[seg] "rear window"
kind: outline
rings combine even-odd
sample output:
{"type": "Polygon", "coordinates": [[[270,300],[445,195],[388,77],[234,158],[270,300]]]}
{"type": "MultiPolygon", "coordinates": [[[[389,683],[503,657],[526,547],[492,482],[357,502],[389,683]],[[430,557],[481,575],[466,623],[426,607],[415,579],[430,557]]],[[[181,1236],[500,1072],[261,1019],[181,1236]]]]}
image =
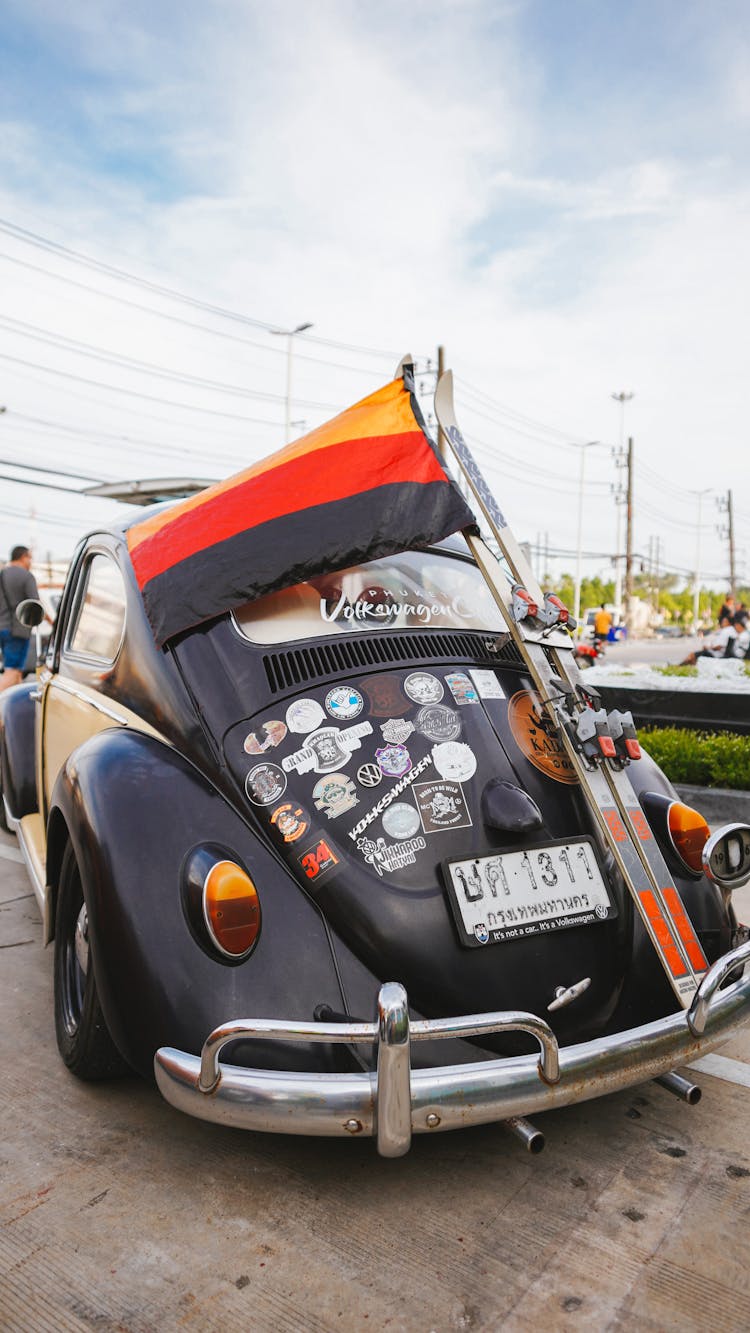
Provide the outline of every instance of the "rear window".
{"type": "Polygon", "coordinates": [[[319,577],[266,596],[234,610],[234,621],[241,634],[255,644],[277,644],[296,640],[351,633],[411,629],[502,631],[503,625],[499,611],[477,567],[462,559],[432,551],[404,553],[319,577]]]}

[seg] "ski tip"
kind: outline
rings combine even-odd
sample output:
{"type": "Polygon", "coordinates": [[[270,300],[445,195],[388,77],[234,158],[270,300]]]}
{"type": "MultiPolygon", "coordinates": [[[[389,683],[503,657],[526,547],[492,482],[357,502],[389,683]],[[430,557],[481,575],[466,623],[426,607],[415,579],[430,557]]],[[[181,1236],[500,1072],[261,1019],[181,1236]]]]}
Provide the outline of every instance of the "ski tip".
{"type": "Polygon", "coordinates": [[[402,378],[406,369],[409,368],[413,369],[415,360],[413,354],[409,353],[405,353],[401,358],[398,364],[393,378],[396,379],[402,378]]]}
{"type": "Polygon", "coordinates": [[[453,399],[453,372],[449,368],[439,377],[436,388],[434,401],[435,411],[439,421],[444,426],[444,418],[455,419],[453,399]]]}

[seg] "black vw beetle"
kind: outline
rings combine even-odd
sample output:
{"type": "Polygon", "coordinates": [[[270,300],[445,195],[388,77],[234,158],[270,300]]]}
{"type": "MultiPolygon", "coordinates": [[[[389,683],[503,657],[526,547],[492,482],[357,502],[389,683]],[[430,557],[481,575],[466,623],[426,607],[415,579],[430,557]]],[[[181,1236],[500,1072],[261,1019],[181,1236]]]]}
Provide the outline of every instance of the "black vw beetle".
{"type": "Polygon", "coordinates": [[[750,1014],[750,977],[742,979],[749,946],[731,907],[731,889],[750,878],[750,830],[735,825],[710,837],[701,816],[681,805],[666,778],[645,754],[630,765],[629,775],[711,968],[690,1016],[677,1009],[672,991],[558,739],[541,714],[528,670],[461,535],[305,576],[177,631],[157,648],[134,561],[132,531],[126,525],[89,534],[73,558],[47,658],[35,682],[19,685],[1,698],[4,817],[17,833],[43,917],[43,942],[54,942],[55,1024],[63,1061],[81,1079],[105,1078],[129,1067],[156,1079],[163,1096],[190,1115],[257,1130],[376,1138],[382,1154],[406,1152],[411,1135],[495,1120],[510,1123],[534,1151],[544,1142],[524,1116],[659,1076],[689,1099],[698,1092],[672,1072],[725,1039],[750,1014]]]}

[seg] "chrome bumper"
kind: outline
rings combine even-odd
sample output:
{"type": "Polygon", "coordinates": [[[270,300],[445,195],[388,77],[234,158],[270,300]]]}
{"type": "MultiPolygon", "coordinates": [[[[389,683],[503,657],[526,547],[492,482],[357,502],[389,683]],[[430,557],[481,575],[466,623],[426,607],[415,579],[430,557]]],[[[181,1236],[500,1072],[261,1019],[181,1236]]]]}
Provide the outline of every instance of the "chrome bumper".
{"type": "Polygon", "coordinates": [[[157,1084],[167,1102],[195,1117],[252,1130],[310,1135],[375,1135],[380,1154],[395,1157],[408,1151],[412,1134],[513,1119],[607,1094],[656,1077],[706,1054],[728,1039],[750,1016],[750,941],[722,957],[706,974],[688,1012],[681,1011],[641,1027],[561,1049],[546,1021],[528,1013],[508,1012],[409,1022],[406,990],[398,983],[384,983],[378,997],[378,1023],[291,1023],[275,1020],[235,1020],[215,1030],[206,1041],[200,1058],[168,1047],[158,1049],[154,1060],[157,1084]],[[328,1074],[270,1071],[219,1064],[222,1047],[240,1038],[376,1045],[376,1070],[370,1073],[328,1074]],[[411,1069],[410,1041],[442,1038],[464,1038],[520,1029],[539,1041],[540,1054],[426,1069],[411,1069]],[[721,991],[719,987],[729,974],[743,966],[743,977],[721,991]]]}

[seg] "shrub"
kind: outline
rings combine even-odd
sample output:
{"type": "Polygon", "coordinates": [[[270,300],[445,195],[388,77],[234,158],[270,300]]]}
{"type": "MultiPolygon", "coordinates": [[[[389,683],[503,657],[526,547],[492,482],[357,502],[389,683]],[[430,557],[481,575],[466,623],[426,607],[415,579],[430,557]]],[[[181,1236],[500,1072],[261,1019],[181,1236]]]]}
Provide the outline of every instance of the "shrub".
{"type": "Polygon", "coordinates": [[[644,747],[672,782],[750,791],[750,738],[728,733],[713,733],[682,730],[674,728],[641,728],[638,735],[644,747]]]}
{"type": "Polygon", "coordinates": [[[653,669],[664,676],[673,677],[698,677],[698,669],[696,665],[692,665],[672,664],[673,665],[658,666],[653,669]]]}

